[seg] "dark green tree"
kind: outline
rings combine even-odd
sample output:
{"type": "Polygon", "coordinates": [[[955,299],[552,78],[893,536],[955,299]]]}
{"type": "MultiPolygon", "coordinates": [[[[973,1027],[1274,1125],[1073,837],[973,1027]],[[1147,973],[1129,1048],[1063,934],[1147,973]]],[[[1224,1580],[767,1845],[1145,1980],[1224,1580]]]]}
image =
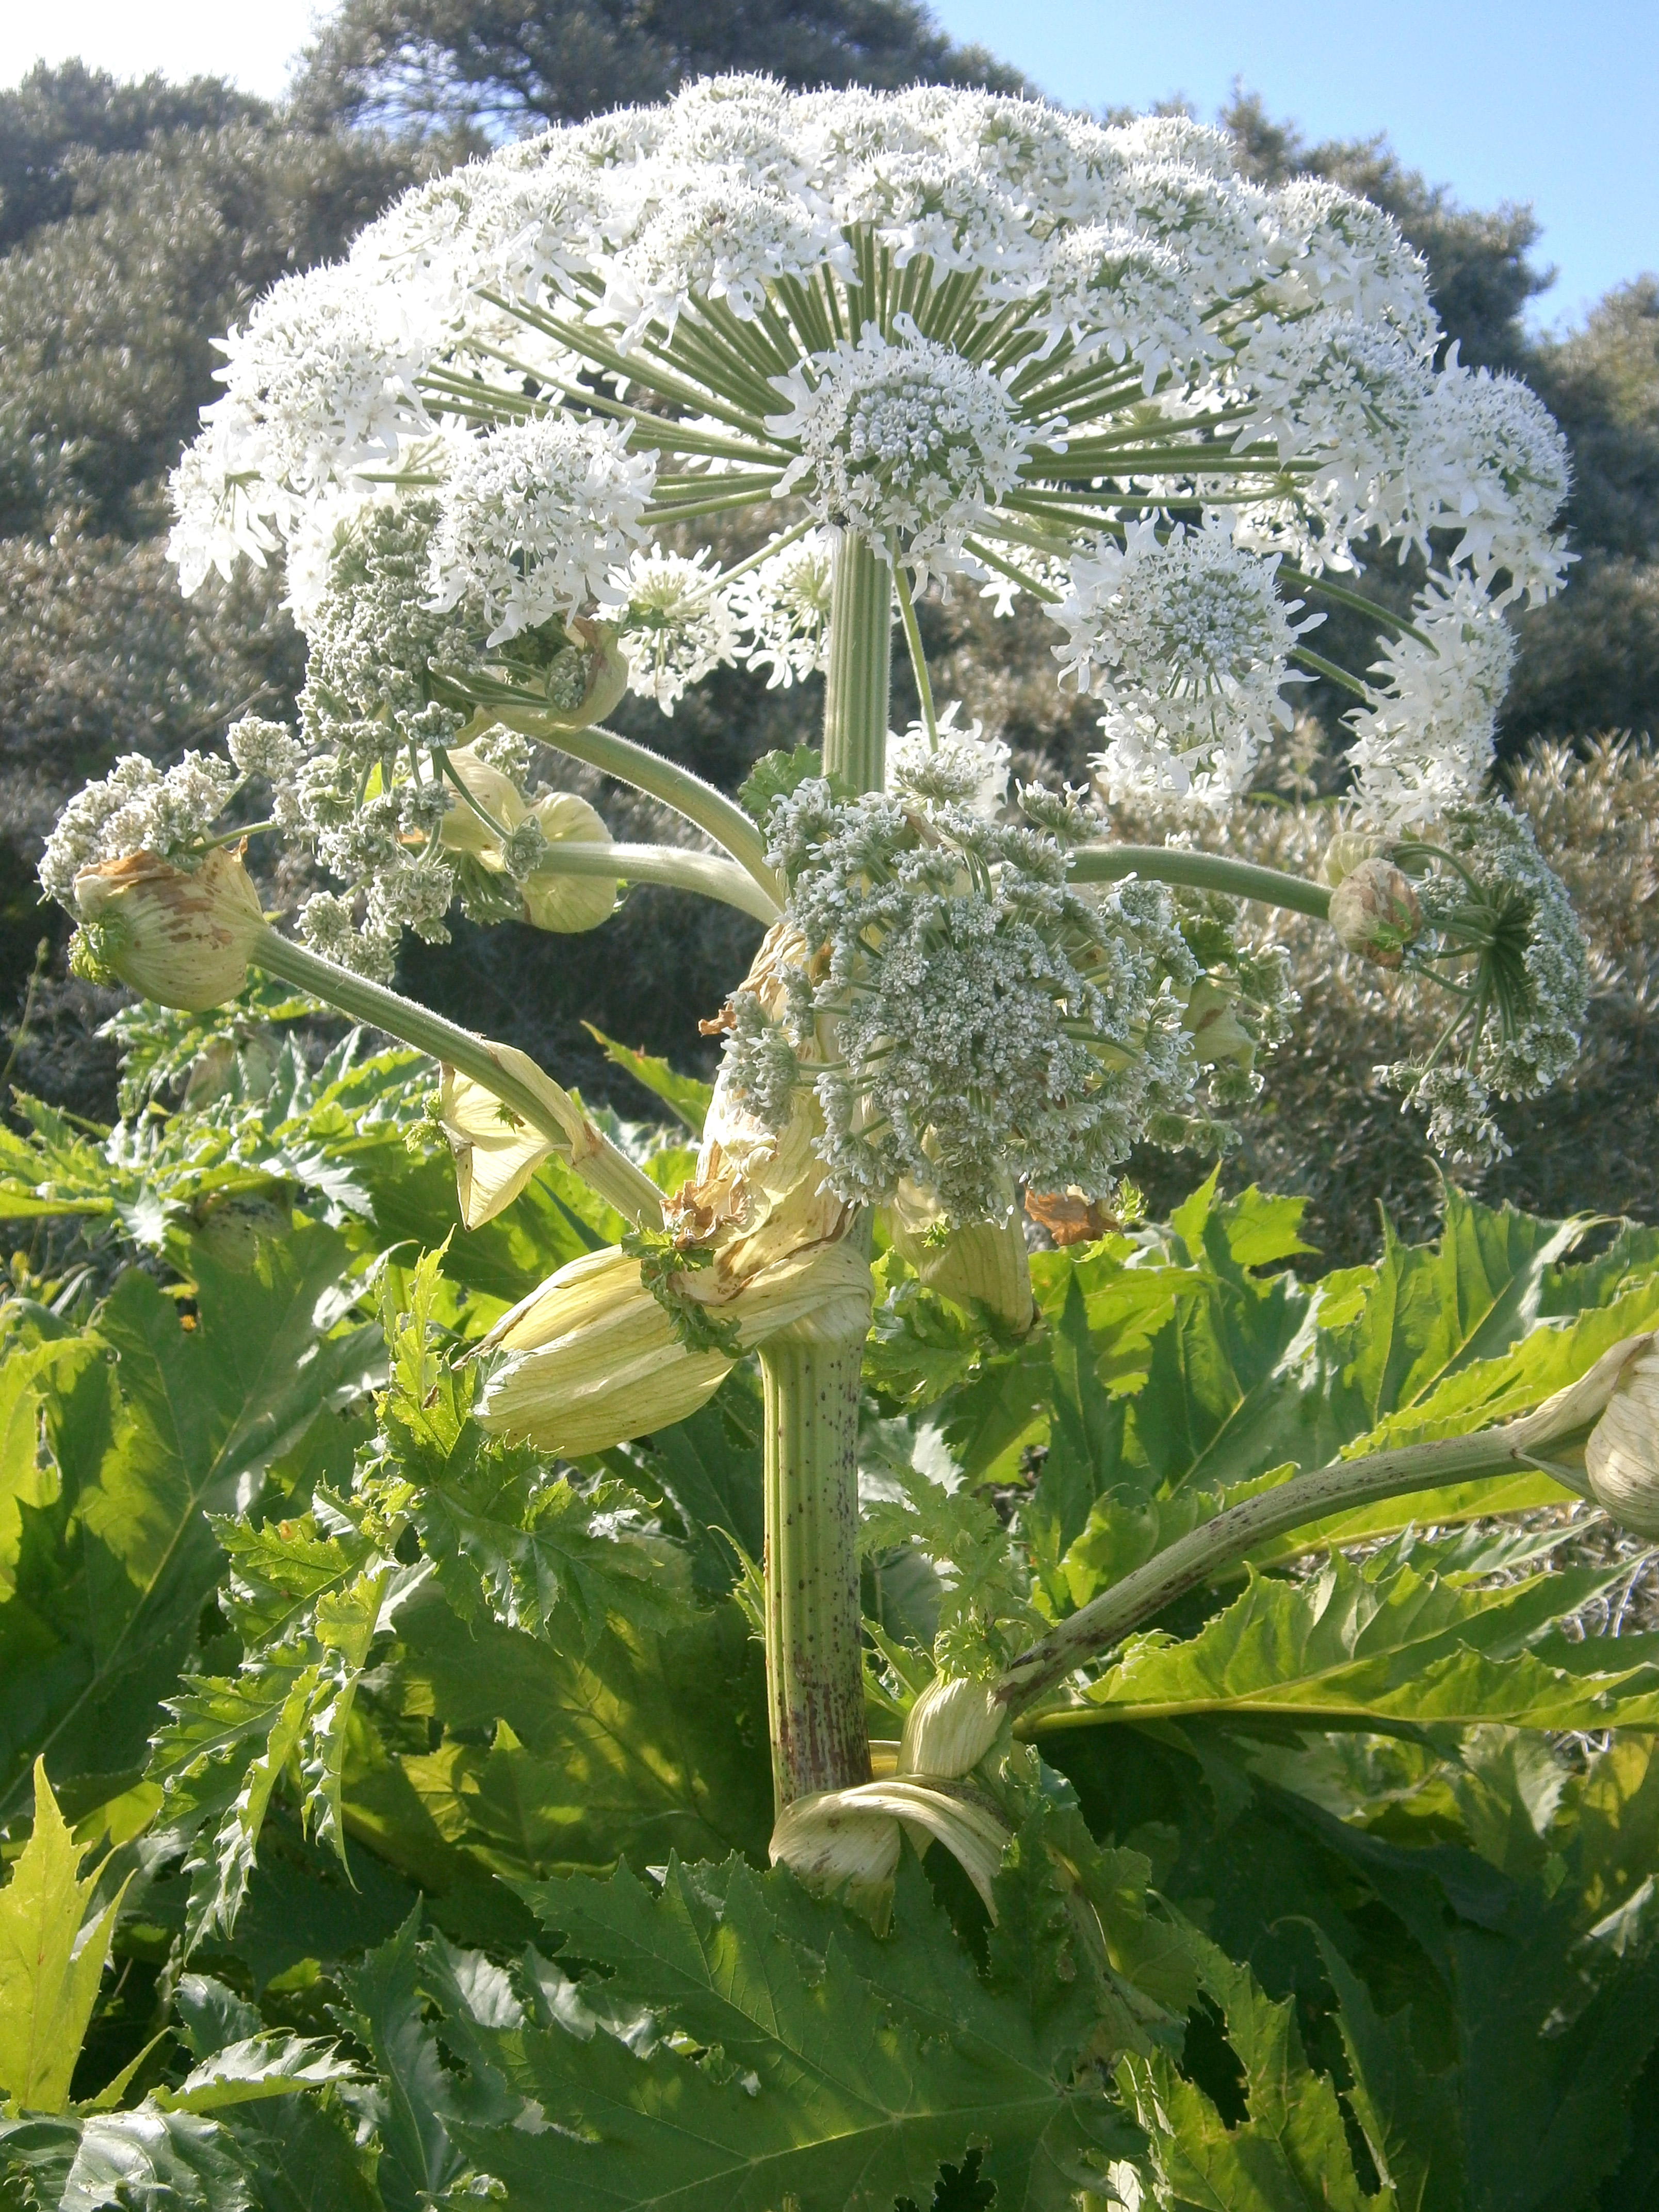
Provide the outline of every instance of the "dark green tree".
{"type": "Polygon", "coordinates": [[[88,158],[142,151],[158,131],[218,129],[232,122],[254,120],[269,112],[264,105],[217,78],[197,78],[176,86],[155,73],[139,82],[119,83],[73,59],[55,69],[40,64],[15,88],[0,92],[0,252],[19,244],[41,225],[60,221],[69,214],[88,158]]]}
{"type": "MultiPolygon", "coordinates": [[[[215,80],[124,85],[75,63],[33,73],[0,103],[0,963],[9,1013],[42,931],[62,933],[37,907],[33,869],[41,836],[70,789],[126,750],[171,759],[190,744],[207,744],[249,703],[278,712],[292,696],[304,659],[273,575],[252,573],[183,602],[165,556],[165,476],[215,390],[213,341],[281,275],[330,256],[416,171],[410,152],[372,134],[296,130],[272,109],[215,80]]],[[[109,1064],[86,1036],[92,1007],[80,987],[54,982],[36,992],[31,1036],[13,1070],[14,1079],[95,1108],[108,1081],[109,1064]]]]}
{"type": "Polygon", "coordinates": [[[899,86],[918,80],[1024,90],[1024,79],[980,47],[955,46],[915,0],[347,0],[310,50],[295,92],[299,113],[316,120],[380,124],[424,131],[520,132],[579,119],[621,104],[660,100],[690,78],[732,70],[769,72],[793,84],[899,86]]]}

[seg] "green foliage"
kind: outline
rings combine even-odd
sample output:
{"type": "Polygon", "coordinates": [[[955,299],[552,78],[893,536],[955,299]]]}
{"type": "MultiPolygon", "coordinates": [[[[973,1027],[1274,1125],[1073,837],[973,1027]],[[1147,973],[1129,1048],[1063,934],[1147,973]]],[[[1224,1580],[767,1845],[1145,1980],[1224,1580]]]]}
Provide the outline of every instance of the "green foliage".
{"type": "Polygon", "coordinates": [[[1003,2203],[1060,2206],[1137,2141],[1096,2075],[1074,2075],[1071,2021],[1046,2033],[1018,2002],[987,1988],[917,1874],[902,1881],[899,1933],[879,1942],[860,1921],[813,1905],[781,1873],[758,1878],[739,1861],[692,1869],[672,1859],[657,1889],[622,1871],[608,1882],[544,1882],[527,1894],[557,1948],[551,1960],[532,1951],[518,1985],[437,1942],[411,1948],[408,1929],[370,1963],[382,2007],[396,1990],[410,2119],[399,2128],[405,2172],[430,2184],[458,2149],[505,2185],[507,2203],[560,2203],[767,2207],[791,2196],[803,2206],[886,2206],[897,2192],[927,2198],[940,2160],[990,2138],[982,2172],[1003,2203]],[[442,2007],[442,2043],[465,2062],[462,2077],[436,2071],[437,2034],[422,2020],[422,1999],[442,2007]],[[510,2124],[528,2098],[553,2124],[533,2134],[510,2124]],[[447,2145],[418,2122],[435,2112],[447,2145]]]}
{"type": "Polygon", "coordinates": [[[118,1895],[97,1912],[91,1903],[99,1887],[98,1871],[82,1880],[77,1873],[82,1853],[75,1846],[46,1778],[43,1761],[34,1769],[34,1818],[31,1837],[0,1897],[0,2090],[20,2107],[52,2113],[66,2105],[72,2073],[94,2006],[120,1902],[118,1895]]]}
{"type": "Polygon", "coordinates": [[[696,1138],[700,1136],[713,1095],[713,1086],[676,1073],[664,1059],[624,1047],[587,1023],[586,1026],[611,1063],[633,1076],[642,1087],[662,1102],[696,1138]]]}
{"type": "Polygon", "coordinates": [[[774,750],[757,760],[739,788],[738,796],[745,811],[764,830],[775,802],[781,797],[791,797],[804,781],[823,775],[822,750],[803,744],[789,752],[774,750]]]}
{"type": "MultiPolygon", "coordinates": [[[[205,1516],[246,1503],[272,1468],[339,1420],[375,1366],[374,1332],[352,1321],[338,1287],[349,1259],[343,1240],[323,1224],[307,1224],[232,1259],[199,1245],[179,1254],[192,1271],[193,1314],[137,1269],[122,1275],[90,1328],[38,1370],[44,1439],[56,1480],[37,1484],[40,1504],[18,1504],[20,1537],[12,1593],[0,1607],[0,1661],[9,1688],[0,1732],[4,1812],[16,1808],[31,1759],[43,1750],[60,1784],[72,1774],[112,1796],[141,1766],[159,1704],[189,1663],[202,1612],[219,1583],[224,1560],[205,1516]]],[[[14,1306],[11,1338],[27,1353],[63,1334],[51,1314],[14,1306]]]]}
{"type": "Polygon", "coordinates": [[[672,1629],[688,1619],[685,1553],[656,1531],[645,1501],[624,1482],[607,1479],[580,1491],[527,1449],[487,1437],[470,1417],[473,1374],[446,1359],[435,1310],[441,1299],[440,1254],[428,1254],[416,1268],[406,1311],[388,1296],[382,1309],[392,1367],[381,1409],[381,1457],[364,1470],[358,1491],[384,1528],[408,1521],[462,1619],[487,1610],[503,1626],[560,1641],[586,1656],[613,1617],[647,1629],[672,1629]]]}
{"type": "MultiPolygon", "coordinates": [[[[551,1171],[476,1241],[450,1234],[452,1199],[414,1152],[420,1079],[404,1056],[338,1054],[313,1078],[293,1053],[240,1075],[260,1030],[243,1023],[216,1093],[105,1148],[63,1122],[15,1143],[10,1189],[86,1192],[127,1154],[126,1218],[173,1283],[129,1269],[76,1325],[20,1297],[0,1376],[0,1553],[15,1760],[37,1754],[118,1848],[106,1875],[80,1878],[81,1848],[43,1818],[0,1906],[54,1848],[61,1950],[95,1921],[32,2101],[63,2106],[89,2021],[116,2069],[99,2107],[5,2119],[0,2170],[52,2205],[170,2188],[181,2203],[395,2208],[501,2183],[512,2201],[923,2204],[942,2173],[1034,2208],[1139,2185],[1174,2203],[1583,2205],[1645,2170],[1627,2116],[1659,2017],[1646,1889],[1659,1816],[1648,1753],[1659,1674],[1650,1638],[1581,1634],[1628,1558],[1560,1565],[1561,1528],[1459,1520],[1563,1494],[1543,1475],[1370,1511],[1360,1550],[1288,1575],[1305,1533],[1172,1616],[1020,1723],[1043,1751],[1003,1739],[973,1784],[1011,1828],[992,1923],[932,1855],[938,1898],[907,1858],[888,1935],[761,1875],[772,1819],[761,1661],[731,1585],[760,1547],[759,1392],[744,1366],[694,1419],[582,1475],[477,1429],[466,1346],[511,1290],[611,1225],[551,1171]],[[96,2007],[109,1938],[120,1955],[174,1946],[176,2008],[111,2039],[96,2007]],[[1553,1745],[1611,1727],[1615,1748],[1576,1773],[1553,1745]],[[267,1195],[233,1232],[221,1218],[228,1173],[267,1195]],[[371,2093],[331,2046],[329,2007],[349,2023],[371,2093]],[[1376,1541],[1425,1511],[1443,1534],[1376,1541]],[[441,1249],[386,1252],[404,1222],[441,1249]]],[[[1628,1227],[1580,1261],[1582,1229],[1449,1200],[1441,1237],[1309,1282],[1299,1206],[1209,1181],[1168,1221],[1033,1260],[1041,1327],[1018,1346],[886,1258],[863,1459],[874,1712],[891,1731],[935,1668],[978,1673],[1227,1503],[1342,1452],[1478,1427],[1533,1404],[1659,1311],[1659,1238],[1628,1227]]],[[[164,1024],[143,1048],[181,1067],[192,1040],[164,1024]]]]}
{"type": "Polygon", "coordinates": [[[1628,1571],[1623,1562],[1610,1570],[1545,1572],[1495,1589],[1467,1581],[1431,1547],[1414,1559],[1407,1540],[1352,1565],[1337,1555],[1316,1579],[1299,1584],[1254,1576],[1244,1593],[1186,1642],[1155,1634],[1131,1638],[1116,1666],[1087,1692],[1089,1708],[1119,1718],[1148,1720],[1196,1713],[1278,1713],[1324,1724],[1489,1723],[1565,1732],[1659,1723],[1659,1674],[1644,1640],[1552,1638],[1547,1632],[1628,1571]]]}
{"type": "Polygon", "coordinates": [[[1268,2000],[1251,1972],[1190,1930],[1184,1940],[1197,1960],[1200,1987],[1224,2021],[1228,2041],[1243,2071],[1245,2118],[1229,2127],[1209,2096],[1162,2053],[1121,2062],[1150,2138],[1153,2167],[1162,2189],[1176,2203],[1226,2206],[1233,2212],[1294,2212],[1329,2206],[1333,2212],[1392,2212],[1396,2199],[1386,2191],[1372,2197],[1357,2179],[1335,2087],[1307,2063],[1291,2002],[1268,2000]]]}

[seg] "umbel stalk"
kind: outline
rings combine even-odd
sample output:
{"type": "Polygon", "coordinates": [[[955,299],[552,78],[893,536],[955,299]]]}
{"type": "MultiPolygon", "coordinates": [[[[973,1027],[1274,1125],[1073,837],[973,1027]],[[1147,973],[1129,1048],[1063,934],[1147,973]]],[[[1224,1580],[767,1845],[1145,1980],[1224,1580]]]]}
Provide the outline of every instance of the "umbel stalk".
{"type": "MultiPolygon", "coordinates": [[[[761,1351],[766,1412],[764,1567],[769,1705],[777,1807],[809,1792],[854,1786],[871,1778],[863,1683],[857,1542],[857,1434],[863,1335],[839,1341],[806,1340],[774,1338],[761,1351]]],[[[883,787],[890,678],[893,572],[861,539],[845,533],[836,555],[823,736],[824,769],[860,792],[883,787]]]]}

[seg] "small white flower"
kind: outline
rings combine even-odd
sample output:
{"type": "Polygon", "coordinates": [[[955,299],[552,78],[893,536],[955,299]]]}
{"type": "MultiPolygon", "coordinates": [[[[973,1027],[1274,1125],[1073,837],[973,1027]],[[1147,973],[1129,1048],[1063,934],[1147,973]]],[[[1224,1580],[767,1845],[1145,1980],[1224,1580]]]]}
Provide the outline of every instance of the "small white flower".
{"type": "Polygon", "coordinates": [[[251,714],[241,718],[227,732],[227,748],[238,771],[245,777],[258,776],[276,783],[290,779],[299,761],[301,749],[293,732],[283,724],[251,714]]]}
{"type": "MultiPolygon", "coordinates": [[[[1133,882],[1087,900],[1067,887],[1065,852],[1054,836],[1032,827],[988,823],[948,796],[906,804],[875,793],[838,805],[823,780],[810,780],[771,810],[769,858],[788,886],[788,914],[802,945],[824,952],[785,972],[781,1006],[749,990],[735,994],[723,1083],[764,1124],[782,1128],[799,1086],[812,1082],[823,1115],[825,1187],[848,1204],[888,1203],[908,1182],[957,1223],[1006,1218],[1013,1176],[1103,1196],[1117,1164],[1152,1119],[1184,1112],[1198,1073],[1169,983],[1188,988],[1198,974],[1162,888],[1133,882]],[[834,1060],[820,1065],[823,1036],[833,1040],[834,1060]]],[[[959,759],[978,749],[961,732],[959,759]]]]}
{"type": "Polygon", "coordinates": [[[1406,635],[1390,638],[1382,648],[1369,703],[1346,717],[1355,736],[1347,757],[1356,773],[1358,815],[1377,829],[1394,832],[1434,821],[1448,806],[1468,801],[1479,793],[1492,767],[1497,719],[1516,653],[1513,635],[1501,611],[1465,572],[1449,585],[1433,577],[1413,606],[1412,623],[1429,642],[1406,635]]]}
{"type": "Polygon", "coordinates": [[[205,840],[238,784],[237,773],[229,764],[191,750],[165,773],[143,755],[124,756],[106,777],[86,787],[70,801],[47,840],[38,872],[44,891],[74,912],[74,878],[84,870],[145,850],[164,860],[186,859],[205,840]]]}
{"type": "Polygon", "coordinates": [[[1169,246],[1120,225],[1103,224],[1063,230],[1051,241],[1046,256],[1045,279],[1050,298],[1047,318],[1051,331],[1069,333],[1085,351],[1103,350],[1115,363],[1131,360],[1140,368],[1143,390],[1150,394],[1166,369],[1221,358],[1227,348],[1206,321],[1204,296],[1195,289],[1180,258],[1169,246]]]}
{"type": "Polygon", "coordinates": [[[1420,481],[1431,489],[1446,525],[1462,525],[1462,535],[1455,556],[1486,584],[1501,570],[1511,579],[1505,597],[1545,599],[1560,589],[1570,558],[1552,527],[1570,488],[1571,466],[1565,439],[1535,393],[1513,376],[1463,369],[1454,360],[1435,381],[1432,400],[1413,461],[1420,481]]]}
{"type": "Polygon", "coordinates": [[[843,237],[827,220],[778,191],[759,189],[744,177],[695,173],[675,179],[639,234],[611,262],[604,308],[625,325],[619,343],[626,349],[657,321],[670,333],[693,296],[726,301],[740,319],[751,320],[765,304],[767,284],[783,276],[808,276],[825,264],[848,274],[851,258],[843,237]]]}
{"type": "Polygon", "coordinates": [[[1000,738],[985,739],[979,720],[960,729],[955,724],[962,702],[951,701],[937,718],[937,743],[931,741],[924,723],[914,721],[902,736],[890,732],[886,777],[890,794],[958,805],[984,820],[994,821],[1000,816],[1005,801],[1011,763],[1010,747],[1000,738]]]}
{"type": "Polygon", "coordinates": [[[283,281],[255,307],[246,327],[221,342],[228,358],[215,376],[227,386],[225,398],[204,410],[204,420],[224,426],[231,467],[253,465],[271,481],[302,495],[352,478],[363,467],[391,467],[404,441],[429,433],[433,426],[416,384],[433,353],[437,333],[418,331],[410,319],[409,296],[369,281],[349,264],[330,264],[283,281]]]}
{"type": "Polygon", "coordinates": [[[1161,541],[1151,520],[1129,526],[1121,549],[1109,541],[1073,562],[1071,591],[1049,613],[1069,635],[1054,653],[1081,690],[1097,692],[1109,704],[1101,725],[1109,744],[1094,763],[1112,793],[1152,787],[1184,796],[1200,779],[1200,793],[1241,789],[1262,743],[1292,718],[1280,692],[1291,676],[1287,662],[1302,629],[1290,619],[1301,603],[1285,604],[1278,592],[1274,562],[1237,549],[1220,525],[1195,532],[1179,526],[1161,541]]]}

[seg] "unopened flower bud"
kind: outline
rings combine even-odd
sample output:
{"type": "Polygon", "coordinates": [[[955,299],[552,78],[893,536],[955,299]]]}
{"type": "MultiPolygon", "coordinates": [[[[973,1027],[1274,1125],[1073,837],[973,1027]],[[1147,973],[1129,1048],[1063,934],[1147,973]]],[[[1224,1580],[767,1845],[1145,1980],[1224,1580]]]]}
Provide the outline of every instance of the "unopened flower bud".
{"type": "Polygon", "coordinates": [[[1254,1063],[1255,1042],[1237,1018],[1231,993],[1208,977],[1200,977],[1192,987],[1187,999],[1183,1024],[1193,1040],[1195,1058],[1200,1066],[1217,1066],[1224,1061],[1233,1061],[1248,1070],[1254,1063]]]}
{"type": "Polygon", "coordinates": [[[550,670],[546,684],[550,710],[542,719],[562,729],[575,731],[602,722],[626,695],[629,671],[614,626],[587,618],[576,618],[565,625],[580,648],[584,689],[574,697],[574,687],[560,665],[563,656],[550,670]]]}
{"type": "Polygon", "coordinates": [[[1321,874],[1327,884],[1334,888],[1364,861],[1386,854],[1385,842],[1374,835],[1355,830],[1342,830],[1334,836],[1321,861],[1321,874]]]}
{"type": "Polygon", "coordinates": [[[988,1683],[965,1679],[946,1680],[941,1677],[930,1683],[917,1698],[906,1720],[898,1759],[899,1778],[922,1779],[957,1779],[967,1774],[989,1751],[1000,1732],[1006,1713],[988,1683]]]}
{"type": "Polygon", "coordinates": [[[596,927],[614,912],[619,883],[613,878],[571,875],[538,862],[538,857],[561,842],[611,843],[611,834],[595,808],[576,793],[553,792],[528,805],[512,779],[469,746],[449,754],[449,767],[477,807],[455,793],[442,822],[441,838],[445,848],[467,854],[495,877],[514,877],[528,921],[537,927],[560,933],[575,933],[596,927]],[[496,836],[491,824],[498,825],[507,842],[496,836]]]}
{"type": "Polygon", "coordinates": [[[1623,1365],[1605,1409],[1585,1445],[1585,1468],[1591,1492],[1614,1521],[1632,1533],[1648,1538],[1659,1537],[1659,1351],[1651,1339],[1623,1365]]]}
{"type": "MultiPolygon", "coordinates": [[[[577,876],[545,867],[534,870],[519,884],[528,919],[537,927],[557,933],[576,933],[600,926],[614,910],[619,885],[615,878],[577,876]]],[[[549,793],[537,801],[530,812],[550,848],[563,842],[608,844],[613,841],[602,818],[586,799],[570,793],[549,793]]]]}
{"type": "Polygon", "coordinates": [[[1386,969],[1399,968],[1406,949],[1421,932],[1424,917],[1414,890],[1407,876],[1391,862],[1379,856],[1362,860],[1343,878],[1331,895],[1329,921],[1346,948],[1386,969]]]}
{"type": "Polygon", "coordinates": [[[246,980],[246,969],[266,927],[257,894],[237,852],[222,846],[208,851],[192,872],[144,850],[84,869],[74,878],[73,891],[92,955],[98,966],[155,1003],[193,1012],[205,1012],[236,995],[246,980]]]}
{"type": "Polygon", "coordinates": [[[1028,1333],[1036,1317],[1024,1237],[1010,1199],[1010,1213],[1004,1221],[951,1225],[941,1213],[932,1191],[906,1177],[899,1182],[886,1218],[893,1246],[926,1287],[958,1303],[981,1305],[1018,1334],[1028,1333]]]}
{"type": "Polygon", "coordinates": [[[768,1850],[772,1863],[787,1864],[800,1880],[823,1894],[843,1895],[864,1910],[879,1909],[897,1862],[901,1832],[908,1832],[920,1852],[937,1839],[957,1859],[995,1922],[993,1883],[1010,1840],[1010,1832],[994,1813],[973,1800],[913,1780],[894,1779],[797,1798],[781,1813],[768,1850]]]}
{"type": "MultiPolygon", "coordinates": [[[[734,1363],[736,1352],[689,1349],[670,1312],[645,1281],[640,1259],[613,1247],[570,1262],[508,1313],[481,1342],[480,1352],[508,1355],[491,1374],[478,1410],[482,1424],[571,1458],[586,1456],[685,1419],[711,1396],[734,1363]]],[[[708,1307],[712,1318],[733,1323],[744,1352],[784,1328],[821,1328],[829,1341],[860,1338],[867,1328],[872,1293],[870,1270],[859,1249],[844,1243],[804,1250],[736,1284],[716,1266],[684,1277],[683,1296],[708,1307]]]]}
{"type": "Polygon", "coordinates": [[[491,823],[510,833],[526,816],[526,803],[512,779],[468,746],[453,750],[447,757],[453,780],[459,782],[477,805],[469,805],[459,792],[450,791],[450,802],[441,825],[441,840],[445,848],[465,854],[489,863],[499,860],[500,844],[491,823]]]}

